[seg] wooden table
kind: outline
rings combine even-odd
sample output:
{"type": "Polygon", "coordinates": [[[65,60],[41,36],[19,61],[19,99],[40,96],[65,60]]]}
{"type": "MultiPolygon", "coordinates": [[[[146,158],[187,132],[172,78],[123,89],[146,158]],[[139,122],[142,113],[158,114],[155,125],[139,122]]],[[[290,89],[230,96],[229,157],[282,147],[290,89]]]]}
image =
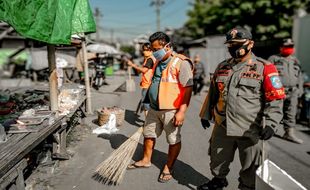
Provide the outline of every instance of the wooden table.
{"type": "Polygon", "coordinates": [[[0,145],[0,189],[3,189],[12,182],[13,179],[17,177],[16,185],[17,189],[24,189],[23,179],[23,175],[22,170],[27,166],[27,162],[24,158],[27,154],[43,141],[50,135],[54,133],[58,129],[60,128],[65,118],[64,116],[55,119],[54,123],[45,127],[36,133],[23,133],[13,134],[9,136],[7,141],[1,144],[0,145]]]}
{"type": "Polygon", "coordinates": [[[57,159],[69,159],[66,149],[66,138],[68,131],[68,122],[74,114],[78,110],[82,112],[82,117],[85,117],[85,102],[86,98],[85,94],[85,90],[83,90],[80,96],[78,104],[72,109],[71,109],[69,114],[67,115],[56,118],[53,124],[42,127],[42,129],[37,132],[27,133],[20,133],[12,134],[8,135],[8,140],[5,142],[0,144],[0,189],[5,189],[9,185],[13,183],[14,188],[18,190],[25,190],[23,171],[28,165],[27,161],[26,156],[49,136],[52,135],[53,137],[53,147],[52,158],[57,159]]]}

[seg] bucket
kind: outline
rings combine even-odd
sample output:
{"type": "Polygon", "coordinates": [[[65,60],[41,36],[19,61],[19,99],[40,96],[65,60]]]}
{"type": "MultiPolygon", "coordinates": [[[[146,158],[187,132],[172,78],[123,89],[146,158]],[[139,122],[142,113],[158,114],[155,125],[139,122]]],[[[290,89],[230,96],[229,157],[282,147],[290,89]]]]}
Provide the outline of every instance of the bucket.
{"type": "Polygon", "coordinates": [[[98,115],[98,124],[101,126],[105,124],[109,121],[109,118],[111,113],[115,114],[116,118],[116,123],[118,127],[122,125],[125,118],[125,110],[121,108],[115,107],[111,107],[109,108],[98,109],[97,111],[98,115]]]}

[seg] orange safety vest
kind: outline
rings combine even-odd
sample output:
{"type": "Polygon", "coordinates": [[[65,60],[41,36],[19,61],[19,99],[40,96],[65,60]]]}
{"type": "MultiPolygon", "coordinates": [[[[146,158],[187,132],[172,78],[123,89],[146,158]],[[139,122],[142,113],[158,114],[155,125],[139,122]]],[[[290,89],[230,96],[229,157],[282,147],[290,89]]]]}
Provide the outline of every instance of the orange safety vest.
{"type": "MultiPolygon", "coordinates": [[[[151,82],[153,75],[154,71],[153,69],[149,69],[146,73],[142,73],[142,75],[140,85],[141,88],[145,88],[148,89],[151,84],[151,82]]],[[[150,57],[153,61],[153,68],[154,68],[156,63],[156,59],[152,55],[144,59],[143,66],[145,66],[147,62],[147,61],[150,57]]]]}
{"type": "MultiPolygon", "coordinates": [[[[158,99],[159,103],[159,109],[179,109],[183,101],[184,96],[185,92],[185,88],[181,85],[179,80],[178,77],[180,71],[180,67],[182,63],[182,62],[187,61],[193,66],[192,61],[184,55],[173,53],[172,58],[167,65],[167,67],[162,71],[162,75],[159,87],[158,99]]],[[[192,71],[193,73],[193,68],[192,71]]]]}

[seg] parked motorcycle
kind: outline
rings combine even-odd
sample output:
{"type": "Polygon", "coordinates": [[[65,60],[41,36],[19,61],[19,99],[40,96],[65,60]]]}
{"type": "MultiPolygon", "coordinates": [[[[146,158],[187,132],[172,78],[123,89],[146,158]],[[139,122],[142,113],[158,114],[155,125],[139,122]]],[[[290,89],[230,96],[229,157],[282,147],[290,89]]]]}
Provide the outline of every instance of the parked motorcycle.
{"type": "Polygon", "coordinates": [[[107,84],[105,80],[106,79],[105,74],[106,64],[104,58],[101,58],[99,57],[95,59],[94,60],[92,63],[93,69],[95,69],[94,72],[94,77],[92,79],[92,86],[95,88],[93,89],[99,90],[100,87],[107,84]]]}

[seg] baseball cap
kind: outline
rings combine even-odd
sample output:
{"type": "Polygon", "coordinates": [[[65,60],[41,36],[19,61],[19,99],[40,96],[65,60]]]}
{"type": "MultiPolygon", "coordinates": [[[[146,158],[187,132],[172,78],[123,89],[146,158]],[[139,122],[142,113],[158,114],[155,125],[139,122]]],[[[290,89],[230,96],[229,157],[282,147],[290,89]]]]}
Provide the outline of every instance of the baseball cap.
{"type": "Polygon", "coordinates": [[[226,42],[224,43],[237,42],[244,42],[249,39],[252,39],[252,36],[251,32],[244,28],[240,27],[235,27],[237,28],[234,28],[230,30],[226,33],[226,42]]]}
{"type": "Polygon", "coordinates": [[[283,41],[282,46],[294,46],[294,43],[292,39],[290,38],[285,39],[283,41]]]}

